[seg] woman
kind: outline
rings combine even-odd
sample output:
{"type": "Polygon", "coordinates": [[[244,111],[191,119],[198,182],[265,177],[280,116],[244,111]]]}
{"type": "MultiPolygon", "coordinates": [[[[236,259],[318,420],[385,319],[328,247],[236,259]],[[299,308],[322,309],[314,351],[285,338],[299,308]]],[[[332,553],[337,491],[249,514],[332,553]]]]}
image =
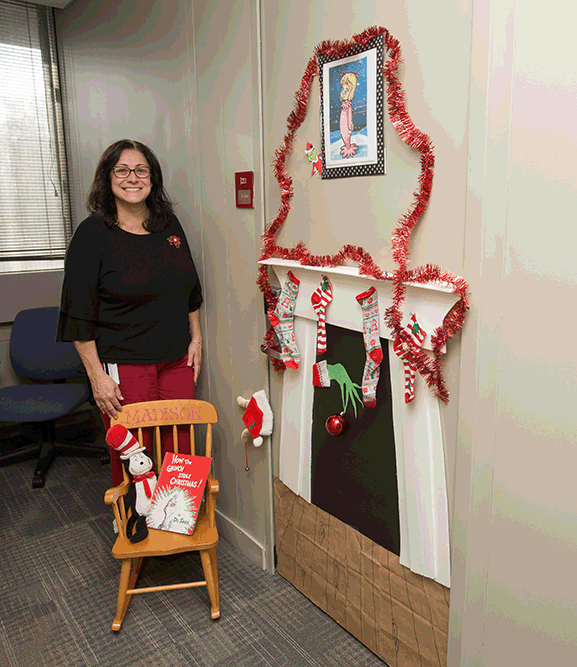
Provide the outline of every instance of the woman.
{"type": "MultiPolygon", "coordinates": [[[[140,142],[122,139],[110,146],[101,157],[88,198],[88,205],[91,215],[78,226],[67,251],[57,341],[73,341],[88,375],[96,403],[102,414],[106,429],[124,405],[141,401],[177,398],[193,398],[202,360],[202,339],[199,310],[203,300],[198,276],[183,232],[164,187],[160,164],[152,151],[140,142]]],[[[121,462],[116,452],[111,451],[112,484],[118,485],[123,478],[121,462]]],[[[190,453],[188,436],[179,434],[179,452],[190,453]]],[[[163,433],[163,450],[172,450],[172,435],[163,433]]],[[[151,442],[142,442],[147,447],[151,452],[151,442]]]]}
{"type": "Polygon", "coordinates": [[[347,72],[342,75],[340,83],[341,88],[340,97],[341,102],[340,127],[341,138],[344,144],[340,149],[341,156],[345,158],[354,157],[358,150],[358,146],[351,142],[351,137],[354,130],[352,107],[352,102],[354,98],[358,80],[358,77],[356,72],[347,72]]]}

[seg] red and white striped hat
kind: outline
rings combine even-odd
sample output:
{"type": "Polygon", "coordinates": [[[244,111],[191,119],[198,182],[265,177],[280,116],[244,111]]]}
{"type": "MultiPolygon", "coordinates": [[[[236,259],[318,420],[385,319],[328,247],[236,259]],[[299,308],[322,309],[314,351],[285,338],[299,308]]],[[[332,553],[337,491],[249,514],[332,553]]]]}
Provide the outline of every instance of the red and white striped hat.
{"type": "Polygon", "coordinates": [[[116,424],[108,429],[106,436],[106,441],[108,445],[119,453],[121,459],[129,459],[132,455],[145,450],[131,433],[127,430],[125,426],[118,424],[116,424]]]}
{"type": "Polygon", "coordinates": [[[264,390],[259,390],[253,394],[247,406],[244,414],[242,418],[247,429],[254,438],[253,443],[258,448],[263,442],[263,436],[272,434],[273,424],[273,414],[264,390]]]}

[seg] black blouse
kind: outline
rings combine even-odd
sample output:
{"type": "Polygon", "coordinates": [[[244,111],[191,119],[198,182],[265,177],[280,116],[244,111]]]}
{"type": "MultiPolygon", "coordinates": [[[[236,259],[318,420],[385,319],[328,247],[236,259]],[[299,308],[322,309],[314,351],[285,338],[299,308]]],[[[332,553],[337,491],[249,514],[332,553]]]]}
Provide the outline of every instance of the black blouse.
{"type": "Polygon", "coordinates": [[[142,364],[159,363],[180,359],[186,354],[190,340],[188,313],[196,311],[203,302],[201,287],[185,236],[177,218],[173,216],[169,227],[162,232],[142,235],[132,234],[117,227],[110,229],[97,216],[92,216],[80,223],[67,250],[57,341],[95,340],[101,361],[105,362],[142,364]]]}

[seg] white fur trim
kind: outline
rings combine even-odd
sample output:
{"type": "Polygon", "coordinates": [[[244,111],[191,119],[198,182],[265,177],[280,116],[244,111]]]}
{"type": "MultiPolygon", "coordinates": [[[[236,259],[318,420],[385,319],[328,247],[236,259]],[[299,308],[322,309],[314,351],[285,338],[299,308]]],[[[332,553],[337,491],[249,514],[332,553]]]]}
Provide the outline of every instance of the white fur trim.
{"type": "MultiPolygon", "coordinates": [[[[266,394],[264,390],[259,390],[252,395],[263,414],[263,418],[262,427],[260,433],[261,436],[265,435],[269,435],[272,433],[273,423],[273,414],[268,401],[266,394]]],[[[257,444],[255,439],[254,446],[259,446],[263,442],[257,444]]]]}

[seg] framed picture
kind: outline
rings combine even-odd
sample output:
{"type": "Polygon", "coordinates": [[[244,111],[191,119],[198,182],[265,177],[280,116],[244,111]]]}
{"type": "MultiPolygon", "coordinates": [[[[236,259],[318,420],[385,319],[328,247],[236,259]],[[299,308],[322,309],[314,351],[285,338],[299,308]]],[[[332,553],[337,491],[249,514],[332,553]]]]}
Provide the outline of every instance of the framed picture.
{"type": "Polygon", "coordinates": [[[379,34],[364,45],[352,45],[344,57],[332,58],[318,54],[321,99],[322,179],[369,175],[382,175],[386,173],[383,122],[384,105],[383,88],[383,35],[379,34]]]}

